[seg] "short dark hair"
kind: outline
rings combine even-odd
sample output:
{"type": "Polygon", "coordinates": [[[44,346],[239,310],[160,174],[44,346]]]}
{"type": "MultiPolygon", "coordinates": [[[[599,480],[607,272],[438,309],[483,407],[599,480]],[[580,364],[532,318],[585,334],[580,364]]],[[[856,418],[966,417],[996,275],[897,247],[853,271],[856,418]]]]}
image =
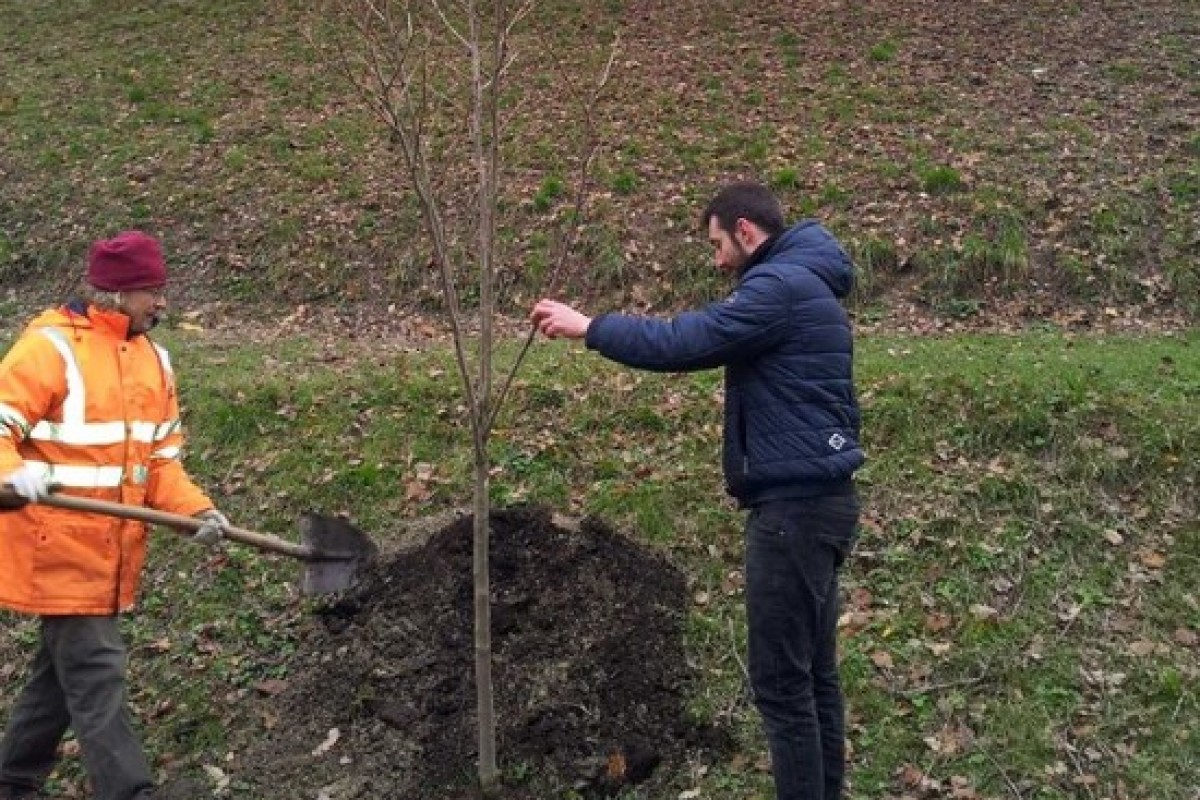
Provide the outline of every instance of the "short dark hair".
{"type": "Polygon", "coordinates": [[[719,191],[706,207],[701,218],[702,227],[707,230],[711,219],[715,217],[721,229],[732,235],[735,231],[737,220],[743,218],[759,227],[769,236],[775,236],[786,228],[781,204],[774,194],[766,187],[754,181],[738,181],[727,185],[719,191]]]}

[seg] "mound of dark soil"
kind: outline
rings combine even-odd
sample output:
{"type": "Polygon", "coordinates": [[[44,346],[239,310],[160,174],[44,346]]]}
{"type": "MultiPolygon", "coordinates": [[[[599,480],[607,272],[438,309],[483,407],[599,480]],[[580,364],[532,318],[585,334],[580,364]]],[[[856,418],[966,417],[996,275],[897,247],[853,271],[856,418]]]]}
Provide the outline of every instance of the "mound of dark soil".
{"type": "MultiPolygon", "coordinates": [[[[495,513],[492,519],[493,664],[498,745],[507,798],[545,798],[551,788],[573,787],[585,797],[607,796],[630,783],[667,780],[691,748],[714,746],[716,737],[687,719],[685,699],[689,678],[682,637],[687,597],[684,577],[667,561],[597,523],[585,522],[578,531],[555,526],[547,510],[515,509],[495,513]]],[[[321,612],[320,621],[295,657],[287,687],[265,710],[268,726],[234,774],[242,795],[269,800],[300,797],[410,800],[472,796],[476,770],[476,726],[473,646],[472,521],[464,517],[435,534],[426,545],[378,563],[353,591],[321,612]]]]}

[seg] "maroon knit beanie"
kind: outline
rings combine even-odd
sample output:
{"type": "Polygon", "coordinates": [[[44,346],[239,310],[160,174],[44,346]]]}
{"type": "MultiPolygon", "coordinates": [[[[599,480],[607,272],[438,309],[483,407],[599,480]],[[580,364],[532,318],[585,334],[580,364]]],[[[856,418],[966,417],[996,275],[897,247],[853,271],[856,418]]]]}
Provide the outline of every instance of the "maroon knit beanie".
{"type": "Polygon", "coordinates": [[[167,281],[166,267],[160,244],[155,238],[138,231],[125,231],[111,239],[94,241],[90,249],[87,274],[87,280],[93,287],[106,291],[120,291],[163,287],[167,281]]]}

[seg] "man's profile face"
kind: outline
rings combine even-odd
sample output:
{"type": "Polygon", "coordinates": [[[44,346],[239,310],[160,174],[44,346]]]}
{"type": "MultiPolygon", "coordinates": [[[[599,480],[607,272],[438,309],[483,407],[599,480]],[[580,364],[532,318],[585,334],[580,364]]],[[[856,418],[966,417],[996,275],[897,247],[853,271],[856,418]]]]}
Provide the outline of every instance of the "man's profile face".
{"type": "MultiPolygon", "coordinates": [[[[715,214],[709,220],[709,240],[714,249],[714,262],[718,269],[722,271],[736,274],[744,267],[750,257],[750,253],[737,235],[732,235],[722,228],[715,214]]],[[[746,224],[744,220],[738,219],[735,230],[746,224]]]]}
{"type": "Polygon", "coordinates": [[[167,306],[165,287],[121,291],[120,310],[130,319],[129,330],[131,334],[138,334],[145,333],[154,327],[159,321],[167,306]]]}

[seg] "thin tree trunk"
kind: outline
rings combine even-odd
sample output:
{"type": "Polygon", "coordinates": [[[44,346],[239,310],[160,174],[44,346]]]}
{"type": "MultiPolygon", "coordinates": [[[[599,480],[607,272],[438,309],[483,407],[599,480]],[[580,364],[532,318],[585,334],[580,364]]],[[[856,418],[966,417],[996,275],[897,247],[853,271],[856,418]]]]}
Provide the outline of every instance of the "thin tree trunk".
{"type": "MultiPolygon", "coordinates": [[[[497,214],[502,167],[502,100],[509,59],[509,37],[518,21],[534,9],[534,0],[407,0],[329,0],[326,10],[347,24],[348,37],[333,40],[333,59],[351,85],[391,131],[402,152],[432,245],[431,265],[437,268],[453,334],[454,352],[469,411],[474,452],[473,538],[474,644],[480,788],[485,796],[493,796],[499,789],[493,679],[490,601],[490,436],[502,403],[533,339],[532,331],[504,380],[497,384],[494,378],[494,318],[497,302],[497,214]],[[464,110],[469,119],[469,162],[475,173],[474,235],[454,235],[455,215],[445,216],[446,200],[430,157],[433,120],[439,111],[455,118],[464,110]],[[480,321],[478,359],[471,361],[456,277],[457,261],[472,255],[477,259],[480,321]],[[430,47],[442,40],[460,45],[467,58],[465,66],[430,58],[430,47]],[[437,91],[442,81],[454,88],[469,80],[462,96],[437,91]]],[[[595,141],[583,161],[577,200],[554,272],[558,273],[580,228],[591,163],[596,151],[595,141]]],[[[590,98],[571,90],[582,109],[590,139],[595,132],[591,111],[607,81],[616,53],[616,45],[590,98]]]]}
{"type": "Polygon", "coordinates": [[[475,441],[474,524],[475,638],[479,765],[480,788],[486,796],[491,794],[498,782],[490,621],[490,582],[489,553],[490,523],[488,422],[491,415],[494,296],[496,177],[499,156],[493,109],[497,103],[501,82],[501,64],[494,64],[490,76],[486,74],[483,26],[479,8],[475,2],[467,2],[467,12],[471,50],[471,78],[472,82],[471,127],[475,163],[479,185],[477,242],[478,248],[481,326],[480,330],[477,392],[472,410],[473,434],[475,441]]]}
{"type": "Polygon", "coordinates": [[[473,562],[474,584],[474,632],[479,754],[479,776],[481,789],[486,796],[493,792],[498,782],[491,649],[489,556],[490,526],[489,469],[486,457],[481,460],[477,456],[475,465],[474,496],[474,555],[473,562]]]}

